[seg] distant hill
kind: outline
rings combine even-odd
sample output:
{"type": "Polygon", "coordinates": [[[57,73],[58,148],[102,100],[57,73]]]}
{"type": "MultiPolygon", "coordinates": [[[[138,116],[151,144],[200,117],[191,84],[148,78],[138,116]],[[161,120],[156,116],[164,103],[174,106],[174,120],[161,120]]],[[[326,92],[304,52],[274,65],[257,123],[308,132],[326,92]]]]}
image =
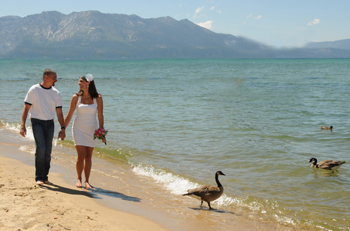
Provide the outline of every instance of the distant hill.
{"type": "Polygon", "coordinates": [[[346,39],[342,40],[335,41],[323,42],[310,42],[305,45],[305,48],[328,48],[343,49],[350,50],[350,39],[346,39]]]}
{"type": "Polygon", "coordinates": [[[67,15],[54,11],[28,16],[23,18],[14,16],[0,17],[0,58],[14,58],[37,59],[44,58],[82,60],[118,60],[166,58],[185,59],[194,58],[198,59],[209,58],[233,59],[238,58],[339,58],[350,58],[350,51],[341,49],[300,49],[277,50],[272,47],[242,37],[225,34],[218,34],[197,25],[186,19],[178,21],[169,17],[146,19],[141,18],[135,15],[109,14],[104,14],[97,11],[75,12],[67,15]]]}

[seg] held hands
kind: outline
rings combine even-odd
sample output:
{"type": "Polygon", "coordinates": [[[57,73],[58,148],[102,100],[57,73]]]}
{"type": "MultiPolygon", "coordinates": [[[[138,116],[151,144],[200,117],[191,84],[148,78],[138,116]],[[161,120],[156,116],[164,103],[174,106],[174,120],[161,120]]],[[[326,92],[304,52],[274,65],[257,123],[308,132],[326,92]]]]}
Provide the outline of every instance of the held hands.
{"type": "Polygon", "coordinates": [[[64,140],[66,136],[65,131],[65,129],[61,129],[59,133],[58,134],[58,139],[64,140]]]}

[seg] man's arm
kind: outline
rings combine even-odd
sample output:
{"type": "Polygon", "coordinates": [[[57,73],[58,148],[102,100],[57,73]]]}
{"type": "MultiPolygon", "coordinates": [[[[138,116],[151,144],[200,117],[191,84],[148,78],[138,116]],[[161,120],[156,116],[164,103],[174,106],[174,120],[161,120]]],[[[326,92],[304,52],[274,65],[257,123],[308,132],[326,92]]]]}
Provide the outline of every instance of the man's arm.
{"type": "Polygon", "coordinates": [[[26,136],[26,125],[25,127],[27,117],[31,106],[32,105],[28,104],[25,103],[22,113],[21,124],[20,134],[24,137],[26,136]]]}
{"type": "Polygon", "coordinates": [[[65,134],[65,126],[64,121],[63,112],[61,107],[57,108],[56,107],[56,112],[59,123],[60,123],[61,129],[59,133],[58,138],[61,138],[61,140],[65,140],[64,139],[66,135],[65,134]]]}

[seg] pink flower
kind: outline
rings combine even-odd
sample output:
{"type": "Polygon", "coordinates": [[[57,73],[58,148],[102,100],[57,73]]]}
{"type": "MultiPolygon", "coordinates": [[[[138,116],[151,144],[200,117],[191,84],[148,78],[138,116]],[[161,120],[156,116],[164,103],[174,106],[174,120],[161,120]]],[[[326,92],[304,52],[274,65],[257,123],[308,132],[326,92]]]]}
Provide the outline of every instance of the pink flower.
{"type": "Polygon", "coordinates": [[[102,128],[99,128],[95,130],[94,135],[94,139],[98,138],[99,139],[103,139],[101,140],[105,139],[106,136],[108,132],[109,131],[102,128]]]}

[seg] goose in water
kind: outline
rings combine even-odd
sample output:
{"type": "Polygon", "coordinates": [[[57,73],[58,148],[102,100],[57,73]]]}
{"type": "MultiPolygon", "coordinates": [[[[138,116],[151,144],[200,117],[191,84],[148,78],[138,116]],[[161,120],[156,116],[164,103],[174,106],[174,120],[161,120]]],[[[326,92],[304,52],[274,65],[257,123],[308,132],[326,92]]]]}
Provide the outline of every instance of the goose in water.
{"type": "Polygon", "coordinates": [[[345,161],[341,161],[327,160],[322,161],[319,163],[317,163],[317,159],[315,158],[311,158],[309,162],[309,163],[314,162],[311,165],[311,167],[316,168],[331,170],[334,172],[334,170],[337,170],[341,165],[345,163],[345,161]]]}
{"type": "Polygon", "coordinates": [[[200,206],[201,208],[204,200],[208,203],[209,209],[210,210],[212,209],[210,205],[210,202],[215,200],[219,198],[223,193],[224,189],[220,182],[219,183],[218,176],[220,175],[224,175],[225,177],[225,174],[218,170],[215,174],[215,178],[217,185],[218,186],[207,185],[198,187],[193,189],[189,189],[186,194],[183,194],[183,196],[190,196],[199,200],[201,200],[201,204],[200,206]]]}
{"type": "Polygon", "coordinates": [[[321,129],[324,130],[332,130],[333,128],[333,126],[328,127],[324,126],[322,126],[321,129]]]}

